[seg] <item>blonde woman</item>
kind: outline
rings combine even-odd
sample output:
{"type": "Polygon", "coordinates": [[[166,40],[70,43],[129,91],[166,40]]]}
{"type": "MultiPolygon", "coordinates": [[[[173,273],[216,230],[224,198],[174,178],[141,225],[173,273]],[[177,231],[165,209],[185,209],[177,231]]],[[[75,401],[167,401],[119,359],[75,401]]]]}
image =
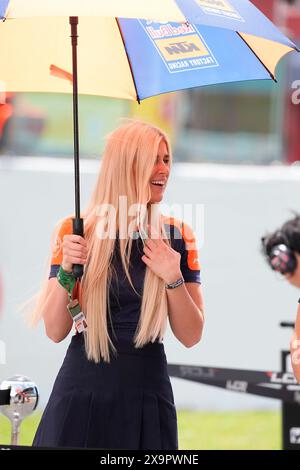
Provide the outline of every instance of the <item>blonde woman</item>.
{"type": "Polygon", "coordinates": [[[178,449],[177,417],[172,388],[168,374],[163,339],[168,320],[175,336],[188,349],[200,341],[204,321],[198,255],[193,232],[189,226],[176,219],[163,216],[159,208],[169,178],[172,160],[171,149],[166,135],[157,127],[131,119],[109,135],[106,145],[97,182],[88,206],[82,215],[84,219],[84,238],[72,234],[72,217],[66,217],[53,233],[54,246],[52,252],[50,273],[33,314],[35,323],[42,316],[47,336],[55,342],[61,342],[72,329],[73,321],[67,309],[68,292],[58,281],[57,275],[60,265],[64,273],[71,272],[73,264],[84,264],[84,273],[81,282],[77,281],[72,296],[78,299],[87,321],[87,330],[73,335],[33,442],[33,446],[78,447],[116,449],[178,449]]]}

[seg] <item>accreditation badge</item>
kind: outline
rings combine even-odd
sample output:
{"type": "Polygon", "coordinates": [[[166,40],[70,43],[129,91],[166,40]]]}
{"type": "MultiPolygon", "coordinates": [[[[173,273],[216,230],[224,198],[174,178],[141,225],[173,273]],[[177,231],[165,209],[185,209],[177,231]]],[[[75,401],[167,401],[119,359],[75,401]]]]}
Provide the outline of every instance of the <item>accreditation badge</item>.
{"type": "Polygon", "coordinates": [[[81,311],[81,307],[77,299],[73,299],[67,306],[67,308],[74,322],[77,333],[81,333],[87,329],[87,323],[86,318],[83,312],[81,311]]]}

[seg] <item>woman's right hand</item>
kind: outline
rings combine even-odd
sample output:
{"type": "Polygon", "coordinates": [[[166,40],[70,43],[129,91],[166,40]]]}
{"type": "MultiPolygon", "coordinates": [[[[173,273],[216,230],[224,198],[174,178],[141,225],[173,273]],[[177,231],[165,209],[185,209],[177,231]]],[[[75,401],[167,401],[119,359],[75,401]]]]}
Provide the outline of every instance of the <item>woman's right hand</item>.
{"type": "Polygon", "coordinates": [[[72,271],[73,264],[81,264],[83,265],[87,263],[87,258],[88,252],[87,245],[87,241],[79,235],[71,234],[69,235],[64,235],[63,240],[62,246],[63,256],[62,264],[61,265],[64,271],[68,272],[72,271]]]}

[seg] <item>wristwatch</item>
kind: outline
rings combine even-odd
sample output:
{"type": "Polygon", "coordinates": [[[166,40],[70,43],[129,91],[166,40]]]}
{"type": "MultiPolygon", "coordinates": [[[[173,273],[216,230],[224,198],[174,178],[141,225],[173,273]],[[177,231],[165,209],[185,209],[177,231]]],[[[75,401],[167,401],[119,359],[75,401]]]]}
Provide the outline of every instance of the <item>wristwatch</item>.
{"type": "Polygon", "coordinates": [[[174,283],[167,284],[164,286],[168,289],[173,289],[183,284],[184,283],[184,279],[183,278],[179,278],[179,279],[174,282],[174,283]]]}

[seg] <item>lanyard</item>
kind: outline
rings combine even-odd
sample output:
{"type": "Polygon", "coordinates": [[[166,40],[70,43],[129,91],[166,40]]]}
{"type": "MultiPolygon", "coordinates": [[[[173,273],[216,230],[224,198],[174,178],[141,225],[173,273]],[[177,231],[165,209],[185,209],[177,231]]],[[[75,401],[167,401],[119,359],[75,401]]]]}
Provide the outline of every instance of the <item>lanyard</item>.
{"type": "Polygon", "coordinates": [[[76,279],[73,273],[69,273],[65,272],[61,266],[60,267],[57,276],[58,282],[66,289],[68,293],[69,301],[67,308],[74,322],[76,331],[79,333],[81,333],[87,329],[87,323],[86,318],[77,299],[72,299],[72,294],[76,281],[76,279]]]}

